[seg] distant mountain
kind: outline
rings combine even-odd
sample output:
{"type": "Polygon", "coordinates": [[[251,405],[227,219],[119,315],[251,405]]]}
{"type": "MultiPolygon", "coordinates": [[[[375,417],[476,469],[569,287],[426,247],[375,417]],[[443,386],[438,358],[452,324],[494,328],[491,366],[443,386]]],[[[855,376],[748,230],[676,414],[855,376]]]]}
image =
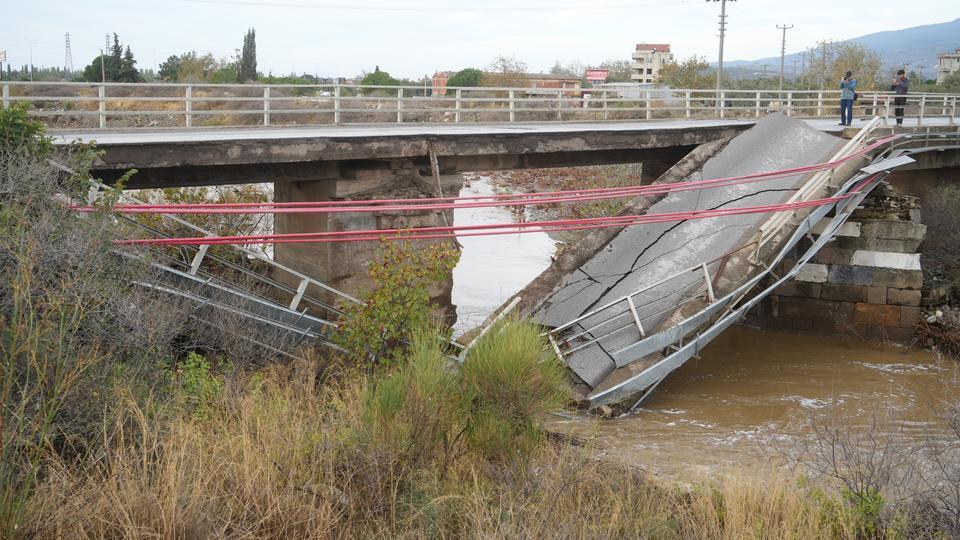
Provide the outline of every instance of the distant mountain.
{"type": "MultiPolygon", "coordinates": [[[[949,22],[925,25],[898,30],[879,32],[845,40],[863,45],[878,53],[886,66],[891,68],[905,67],[909,70],[916,71],[926,78],[936,78],[937,53],[950,52],[960,47],[960,18],[949,22]]],[[[765,64],[767,73],[771,76],[779,71],[780,56],[773,56],[752,61],[740,60],[724,61],[724,68],[731,67],[731,76],[737,77],[752,76],[756,73],[762,73],[765,64]]],[[[789,75],[793,73],[794,59],[799,66],[801,59],[800,52],[785,55],[785,72],[789,75]]]]}

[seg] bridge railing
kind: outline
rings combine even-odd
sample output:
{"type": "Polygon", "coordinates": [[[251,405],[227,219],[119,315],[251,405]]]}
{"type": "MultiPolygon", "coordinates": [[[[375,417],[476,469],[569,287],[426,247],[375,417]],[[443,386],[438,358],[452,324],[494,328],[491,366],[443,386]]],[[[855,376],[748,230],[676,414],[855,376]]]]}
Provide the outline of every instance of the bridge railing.
{"type": "MultiPolygon", "coordinates": [[[[838,117],[839,90],[720,90],[641,88],[546,88],[490,87],[446,88],[442,93],[424,86],[210,84],[25,82],[2,81],[2,107],[18,103],[26,104],[30,115],[40,118],[52,128],[271,126],[409,123],[456,123],[602,121],[673,119],[756,118],[776,111],[803,118],[838,117]]],[[[893,118],[898,108],[903,108],[904,116],[922,124],[932,118],[944,118],[951,124],[957,121],[959,94],[929,93],[907,94],[905,104],[898,105],[894,93],[862,92],[853,109],[857,116],[893,118]]]]}

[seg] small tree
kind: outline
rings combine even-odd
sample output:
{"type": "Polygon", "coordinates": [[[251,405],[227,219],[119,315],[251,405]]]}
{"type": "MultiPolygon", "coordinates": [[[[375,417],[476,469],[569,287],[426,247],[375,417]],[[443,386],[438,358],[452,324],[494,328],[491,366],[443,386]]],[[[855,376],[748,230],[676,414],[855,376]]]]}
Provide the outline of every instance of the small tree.
{"type": "Polygon", "coordinates": [[[255,41],[255,29],[251,28],[245,34],[237,72],[237,82],[249,82],[257,80],[256,42],[255,41]]]}
{"type": "MultiPolygon", "coordinates": [[[[852,71],[854,77],[858,82],[858,89],[871,90],[884,87],[881,81],[888,79],[881,76],[882,62],[878,54],[863,45],[849,42],[821,42],[812,54],[808,70],[809,75],[819,88],[834,89],[839,88],[839,82],[847,71],[852,71]]],[[[885,89],[889,89],[888,83],[885,89]]]]}
{"type": "Polygon", "coordinates": [[[476,87],[480,86],[483,74],[479,69],[473,68],[467,68],[459,71],[447,80],[447,87],[476,87]]]}
{"type": "Polygon", "coordinates": [[[381,71],[377,65],[374,72],[365,74],[362,79],[360,85],[367,85],[394,86],[401,84],[388,73],[389,72],[381,71]]]}
{"type": "Polygon", "coordinates": [[[631,81],[632,69],[630,60],[622,60],[608,59],[601,64],[600,67],[609,71],[607,82],[627,82],[631,81]]]}
{"type": "Polygon", "coordinates": [[[105,67],[100,67],[105,63],[109,63],[110,57],[106,55],[100,55],[93,60],[90,64],[85,67],[82,73],[82,80],[89,82],[105,82],[103,77],[104,77],[106,71],[105,67]]]}
{"type": "Polygon", "coordinates": [[[527,73],[527,64],[521,60],[513,56],[507,57],[499,54],[491,63],[484,74],[482,80],[483,86],[508,87],[526,87],[528,82],[527,73]]]}
{"type": "Polygon", "coordinates": [[[661,67],[657,80],[658,84],[662,84],[674,88],[705,89],[715,87],[715,76],[705,59],[694,56],[680,62],[670,62],[661,67]]]}
{"type": "Polygon", "coordinates": [[[119,72],[117,81],[121,82],[142,82],[142,77],[136,66],[136,61],[129,45],[125,49],[121,60],[119,72]]]}
{"type": "Polygon", "coordinates": [[[181,60],[179,56],[172,55],[160,65],[158,75],[160,79],[165,81],[174,82],[178,80],[178,77],[181,66],[181,60]]]}

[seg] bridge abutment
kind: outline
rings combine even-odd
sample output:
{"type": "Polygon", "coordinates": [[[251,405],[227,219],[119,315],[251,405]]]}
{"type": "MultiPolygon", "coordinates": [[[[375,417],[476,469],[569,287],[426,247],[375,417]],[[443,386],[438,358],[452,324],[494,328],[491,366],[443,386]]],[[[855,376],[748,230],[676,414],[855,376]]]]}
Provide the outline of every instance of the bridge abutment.
{"type": "MultiPolygon", "coordinates": [[[[784,284],[759,304],[745,319],[745,324],[767,329],[806,331],[822,334],[850,335],[862,338],[909,342],[913,337],[916,324],[925,306],[941,303],[945,300],[936,289],[925,289],[919,249],[926,235],[926,226],[920,223],[920,212],[916,197],[897,195],[889,188],[879,187],[870,197],[866,205],[855,212],[829,245],[821,250],[813,260],[804,266],[794,280],[784,284]]],[[[793,260],[785,260],[780,270],[786,270],[795,264],[793,260]]],[[[807,249],[804,244],[797,249],[807,249]]]]}

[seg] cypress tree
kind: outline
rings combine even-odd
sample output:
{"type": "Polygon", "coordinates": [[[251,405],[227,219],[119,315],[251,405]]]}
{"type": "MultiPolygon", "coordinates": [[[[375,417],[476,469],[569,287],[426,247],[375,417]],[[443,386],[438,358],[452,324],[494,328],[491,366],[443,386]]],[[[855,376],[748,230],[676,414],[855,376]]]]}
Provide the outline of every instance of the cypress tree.
{"type": "Polygon", "coordinates": [[[245,35],[237,73],[237,82],[248,82],[257,80],[256,44],[255,41],[255,29],[250,28],[245,35]]]}

